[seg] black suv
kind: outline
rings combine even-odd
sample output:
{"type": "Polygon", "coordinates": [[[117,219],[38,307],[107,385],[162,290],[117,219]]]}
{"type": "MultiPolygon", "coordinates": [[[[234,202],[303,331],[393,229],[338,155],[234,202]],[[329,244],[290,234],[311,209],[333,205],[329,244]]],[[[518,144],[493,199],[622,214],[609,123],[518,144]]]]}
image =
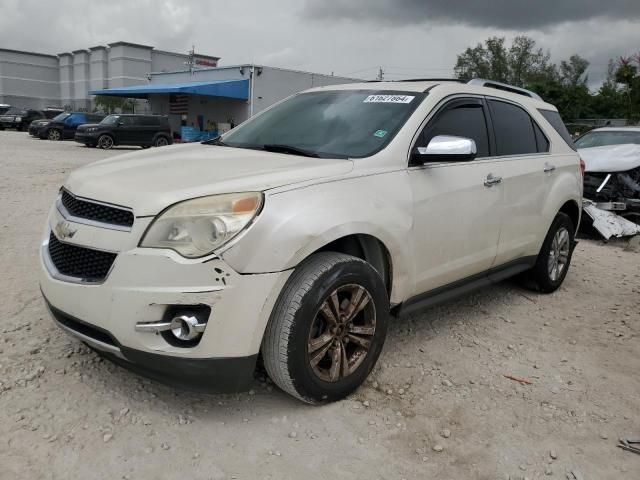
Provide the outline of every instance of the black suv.
{"type": "Polygon", "coordinates": [[[172,135],[167,116],[151,115],[115,114],[106,117],[99,124],[88,124],[79,126],[76,131],[75,140],[88,146],[109,149],[117,145],[131,145],[140,146],[144,148],[152,146],[164,146],[172,143],[172,135]]]}
{"type": "Polygon", "coordinates": [[[12,128],[22,131],[27,130],[30,124],[34,120],[46,118],[44,113],[42,111],[33,109],[24,109],[16,107],[12,107],[0,116],[0,130],[12,128]]]}
{"type": "Polygon", "coordinates": [[[43,120],[34,121],[29,128],[29,133],[42,139],[47,139],[55,141],[65,139],[74,139],[77,127],[83,124],[94,123],[102,121],[106,117],[102,114],[79,112],[70,112],[68,113],[61,113],[49,121],[43,120]]]}

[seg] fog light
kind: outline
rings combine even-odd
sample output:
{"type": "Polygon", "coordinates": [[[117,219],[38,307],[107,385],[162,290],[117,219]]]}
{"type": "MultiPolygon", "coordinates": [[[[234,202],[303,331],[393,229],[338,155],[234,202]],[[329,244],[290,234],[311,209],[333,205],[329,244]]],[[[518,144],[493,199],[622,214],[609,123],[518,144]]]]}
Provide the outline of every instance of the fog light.
{"type": "Polygon", "coordinates": [[[172,318],[170,325],[170,329],[172,333],[177,339],[185,341],[193,340],[202,334],[206,325],[207,324],[200,324],[195,316],[182,315],[172,318]]]}
{"type": "Polygon", "coordinates": [[[166,342],[173,346],[183,348],[191,348],[196,346],[202,338],[207,325],[211,310],[210,306],[204,305],[170,305],[166,310],[162,320],[153,322],[137,322],[134,329],[139,332],[146,332],[158,334],[162,336],[166,342]]]}

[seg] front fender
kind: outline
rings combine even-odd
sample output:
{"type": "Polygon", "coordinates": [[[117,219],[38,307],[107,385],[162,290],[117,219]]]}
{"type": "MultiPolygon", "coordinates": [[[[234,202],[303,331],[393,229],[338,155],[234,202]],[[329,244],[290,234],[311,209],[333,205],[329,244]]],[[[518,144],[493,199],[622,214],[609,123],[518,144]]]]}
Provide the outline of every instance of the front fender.
{"type": "Polygon", "coordinates": [[[254,225],[235,243],[221,254],[224,260],[237,271],[245,274],[275,272],[293,268],[318,249],[339,238],[353,234],[367,234],[376,238],[384,244],[391,256],[393,281],[392,302],[398,302],[409,290],[414,278],[414,273],[408,260],[413,250],[409,235],[413,222],[412,196],[405,170],[382,174],[365,176],[309,186],[266,196],[264,209],[254,225]]]}

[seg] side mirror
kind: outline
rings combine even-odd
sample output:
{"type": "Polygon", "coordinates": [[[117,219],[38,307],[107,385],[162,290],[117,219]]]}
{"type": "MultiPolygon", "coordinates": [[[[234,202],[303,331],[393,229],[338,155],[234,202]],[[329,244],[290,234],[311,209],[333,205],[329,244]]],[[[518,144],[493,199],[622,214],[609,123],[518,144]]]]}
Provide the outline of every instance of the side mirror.
{"type": "Polygon", "coordinates": [[[477,154],[477,148],[474,140],[469,138],[444,135],[439,135],[432,138],[427,147],[417,147],[412,155],[413,162],[422,164],[430,162],[445,162],[468,161],[473,160],[477,154]]]}
{"type": "Polygon", "coordinates": [[[117,121],[117,126],[120,127],[124,126],[124,122],[120,121],[118,123],[117,121]]]}

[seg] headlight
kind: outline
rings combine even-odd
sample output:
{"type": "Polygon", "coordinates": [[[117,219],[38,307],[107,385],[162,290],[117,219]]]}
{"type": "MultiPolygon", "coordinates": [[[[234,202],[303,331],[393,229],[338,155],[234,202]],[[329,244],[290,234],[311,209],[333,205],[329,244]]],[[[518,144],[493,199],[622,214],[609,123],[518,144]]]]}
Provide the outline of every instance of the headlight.
{"type": "Polygon", "coordinates": [[[201,257],[209,254],[229,241],[249,225],[261,208],[263,201],[263,195],[258,192],[224,194],[198,198],[181,202],[172,206],[157,216],[147,230],[140,243],[140,247],[173,249],[183,256],[189,258],[201,257]]]}
{"type": "Polygon", "coordinates": [[[15,122],[21,122],[22,120],[23,119],[19,116],[16,116],[14,119],[15,122]]]}
{"type": "Polygon", "coordinates": [[[97,129],[97,127],[90,127],[89,129],[88,127],[86,131],[89,132],[95,132],[97,129]]]}

